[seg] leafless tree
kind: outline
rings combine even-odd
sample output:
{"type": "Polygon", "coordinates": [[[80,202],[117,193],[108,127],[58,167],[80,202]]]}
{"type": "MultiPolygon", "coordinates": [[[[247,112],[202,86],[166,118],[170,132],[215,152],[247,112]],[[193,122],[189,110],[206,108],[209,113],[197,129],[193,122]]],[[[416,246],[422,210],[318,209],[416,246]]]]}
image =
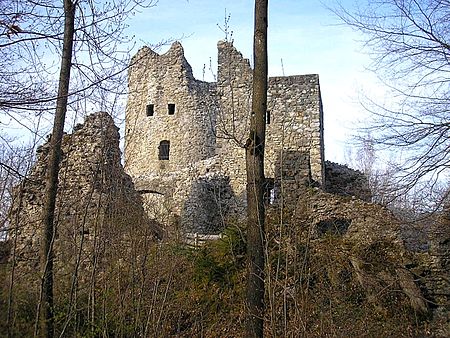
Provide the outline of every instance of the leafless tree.
{"type": "Polygon", "coordinates": [[[128,41],[124,36],[124,20],[131,15],[138,6],[152,6],[153,0],[114,1],[109,3],[100,4],[87,0],[67,0],[61,1],[47,0],[39,2],[10,0],[3,2],[0,7],[0,51],[3,69],[0,73],[0,84],[2,95],[0,99],[0,110],[21,124],[20,112],[30,110],[38,114],[55,109],[50,151],[48,158],[47,181],[42,215],[43,223],[43,237],[42,253],[43,275],[42,286],[43,332],[48,338],[54,335],[53,294],[53,252],[52,248],[55,235],[54,217],[56,196],[58,188],[58,175],[61,152],[61,144],[67,112],[70,105],[89,98],[91,103],[98,102],[104,107],[106,88],[117,94],[117,84],[108,85],[108,80],[117,80],[117,75],[123,74],[128,64],[127,53],[118,48],[121,44],[128,41]],[[46,51],[58,56],[55,60],[47,59],[46,51]]]}
{"type": "Polygon", "coordinates": [[[340,6],[335,11],[343,21],[364,34],[365,46],[373,58],[372,69],[386,85],[391,94],[388,103],[377,102],[373,99],[368,99],[364,105],[374,116],[372,123],[365,131],[369,131],[373,137],[376,147],[395,151],[401,156],[396,178],[399,185],[398,196],[403,195],[422,182],[427,181],[432,193],[436,183],[448,174],[450,163],[450,113],[449,93],[450,75],[450,32],[448,28],[448,20],[450,16],[450,2],[446,0],[378,0],[365,2],[354,10],[340,6]]]}
{"type": "Polygon", "coordinates": [[[265,236],[264,223],[265,219],[264,190],[265,179],[264,174],[264,155],[266,122],[268,74],[267,55],[268,0],[255,0],[254,45],[254,60],[252,106],[250,125],[250,133],[247,141],[246,148],[247,194],[247,240],[248,280],[247,293],[248,319],[246,337],[263,337],[264,300],[265,288],[264,289],[265,236]]]}

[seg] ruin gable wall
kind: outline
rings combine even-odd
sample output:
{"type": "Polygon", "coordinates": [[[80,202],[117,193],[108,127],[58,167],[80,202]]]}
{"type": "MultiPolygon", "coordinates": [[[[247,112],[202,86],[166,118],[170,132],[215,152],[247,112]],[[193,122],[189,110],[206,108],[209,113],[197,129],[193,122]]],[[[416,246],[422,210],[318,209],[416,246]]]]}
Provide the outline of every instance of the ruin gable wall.
{"type": "MultiPolygon", "coordinates": [[[[268,111],[266,119],[265,175],[272,178],[277,177],[282,178],[279,173],[275,172],[277,167],[281,168],[285,152],[289,152],[290,161],[295,151],[299,159],[305,158],[304,153],[308,154],[308,168],[311,172],[311,178],[322,185],[324,174],[323,113],[318,74],[307,75],[271,77],[268,84],[268,111]]],[[[232,187],[238,191],[244,191],[246,182],[245,165],[245,151],[243,147],[248,136],[252,97],[252,70],[248,60],[228,42],[218,42],[218,75],[217,92],[219,103],[216,128],[217,132],[217,151],[220,156],[223,172],[230,173],[232,187]]]]}
{"type": "Polygon", "coordinates": [[[235,191],[242,195],[243,202],[245,200],[246,169],[245,158],[245,150],[244,146],[248,136],[250,120],[251,103],[252,95],[252,69],[250,66],[249,60],[244,58],[240,52],[235,49],[233,45],[229,42],[220,41],[218,44],[218,71],[217,94],[218,103],[219,107],[216,126],[217,134],[217,151],[219,155],[222,170],[225,174],[230,176],[230,184],[235,191]]]}

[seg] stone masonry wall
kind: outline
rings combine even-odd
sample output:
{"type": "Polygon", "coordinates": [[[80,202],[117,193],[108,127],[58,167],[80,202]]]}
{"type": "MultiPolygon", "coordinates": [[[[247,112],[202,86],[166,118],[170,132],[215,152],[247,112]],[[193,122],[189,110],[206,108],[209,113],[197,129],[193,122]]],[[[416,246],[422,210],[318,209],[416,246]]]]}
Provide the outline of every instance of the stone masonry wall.
{"type": "Polygon", "coordinates": [[[367,178],[362,172],[352,169],[347,166],[325,160],[325,171],[326,183],[324,187],[324,190],[330,193],[346,196],[354,196],[366,202],[371,202],[372,196],[367,178]]]}
{"type": "Polygon", "coordinates": [[[282,161],[283,152],[289,151],[291,158],[294,151],[300,154],[309,153],[309,163],[312,179],[320,184],[323,184],[324,169],[323,122],[323,115],[318,75],[304,75],[300,76],[275,77],[269,78],[268,95],[268,109],[271,123],[267,124],[265,170],[266,176],[274,177],[275,162],[282,161]]]}
{"type": "Polygon", "coordinates": [[[147,47],[143,48],[133,57],[129,72],[129,96],[126,110],[125,149],[127,171],[134,176],[147,172],[156,172],[163,174],[184,168],[191,164],[215,155],[215,137],[212,127],[215,123],[215,85],[194,79],[191,68],[184,57],[184,53],[181,44],[175,42],[168,52],[162,55],[158,55],[147,47]],[[170,155],[168,160],[159,160],[159,149],[160,141],[170,141],[170,155]],[[146,116],[147,105],[153,105],[153,116],[146,116]],[[175,105],[173,115],[169,114],[168,107],[169,103],[175,105]]]}
{"type": "MultiPolygon", "coordinates": [[[[289,151],[292,158],[292,150],[302,154],[307,152],[312,179],[320,184],[323,183],[324,172],[323,115],[318,75],[303,75],[301,76],[273,77],[269,78],[268,89],[268,111],[266,131],[265,166],[265,177],[275,177],[276,163],[281,163],[284,152],[289,151]]],[[[249,118],[251,109],[252,77],[252,70],[247,60],[230,43],[218,42],[218,82],[217,91],[219,99],[219,111],[217,119],[217,148],[220,155],[223,171],[231,174],[232,187],[238,191],[244,191],[246,183],[245,162],[245,151],[243,147],[248,136],[249,118]]]]}
{"type": "Polygon", "coordinates": [[[181,170],[169,172],[164,175],[150,172],[134,178],[136,188],[142,195],[146,211],[150,217],[158,220],[165,225],[168,232],[174,231],[209,233],[218,233],[223,229],[225,216],[236,215],[242,215],[244,210],[231,188],[229,177],[220,173],[220,165],[217,156],[197,162],[181,170]]]}
{"type": "MultiPolygon", "coordinates": [[[[146,208],[151,214],[172,215],[161,222],[166,224],[177,223],[185,229],[199,229],[203,227],[189,222],[205,224],[208,229],[215,228],[205,223],[216,222],[217,217],[207,214],[213,212],[210,204],[204,198],[207,194],[203,175],[214,175],[230,187],[227,209],[223,203],[215,205],[228,213],[244,215],[246,200],[245,144],[248,134],[252,95],[252,69],[248,60],[229,42],[220,41],[218,45],[218,71],[217,83],[206,83],[194,79],[191,68],[184,57],[181,45],[177,42],[162,56],[144,46],[133,58],[129,73],[129,96],[126,115],[125,150],[125,168],[145,193],[146,208]],[[159,142],[165,140],[170,142],[169,159],[159,160],[159,142]],[[169,115],[167,110],[170,103],[175,104],[176,109],[174,115],[169,115]],[[146,109],[149,104],[153,105],[152,116],[147,116],[146,109]],[[199,184],[203,187],[199,193],[199,184]]],[[[277,77],[269,79],[265,174],[275,185],[274,190],[281,191],[283,165],[298,165],[297,169],[319,185],[324,182],[323,115],[318,75],[305,75],[301,76],[277,77]]],[[[286,193],[299,184],[284,184],[283,191],[295,200],[296,192],[286,193]]]]}
{"type": "MultiPolygon", "coordinates": [[[[107,113],[102,112],[87,116],[85,124],[76,126],[73,133],[64,135],[62,146],[62,160],[59,173],[59,186],[57,198],[55,220],[56,233],[55,250],[55,271],[64,274],[76,266],[79,257],[80,270],[100,263],[107,253],[116,250],[127,250],[127,234],[138,234],[145,232],[153,236],[160,235],[156,223],[149,221],[144,211],[140,195],[135,191],[132,180],[124,171],[120,161],[119,136],[118,129],[114,124],[112,119],[107,113]]],[[[49,148],[49,142],[39,148],[37,161],[30,175],[16,188],[13,205],[11,211],[10,223],[13,229],[9,235],[17,245],[14,251],[16,263],[20,266],[37,267],[39,263],[39,254],[42,224],[42,208],[46,178],[47,159],[49,148]]]]}
{"type": "Polygon", "coordinates": [[[217,97],[219,107],[216,126],[217,134],[217,153],[219,154],[221,169],[225,174],[230,176],[230,182],[232,187],[236,194],[240,196],[244,204],[245,199],[246,169],[244,148],[248,135],[250,119],[252,88],[252,70],[250,66],[249,60],[244,58],[241,53],[236,50],[230,42],[224,42],[222,41],[218,43],[218,68],[217,97]]]}

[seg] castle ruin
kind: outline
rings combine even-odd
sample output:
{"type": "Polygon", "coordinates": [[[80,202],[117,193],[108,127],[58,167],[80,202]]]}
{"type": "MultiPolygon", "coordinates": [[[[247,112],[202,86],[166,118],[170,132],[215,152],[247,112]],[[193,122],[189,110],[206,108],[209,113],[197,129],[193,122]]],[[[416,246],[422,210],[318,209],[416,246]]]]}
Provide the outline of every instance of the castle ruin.
{"type": "MultiPolygon", "coordinates": [[[[252,70],[249,61],[229,42],[219,41],[218,46],[218,60],[217,81],[210,83],[195,79],[180,42],[175,42],[165,54],[160,55],[145,46],[133,57],[129,72],[129,95],[126,113],[125,142],[125,169],[132,177],[137,189],[142,193],[149,215],[166,224],[177,222],[184,231],[212,233],[220,230],[221,222],[225,216],[242,215],[245,208],[246,175],[245,170],[245,142],[248,136],[249,119],[251,110],[252,70]]],[[[290,198],[295,202],[298,186],[308,181],[323,186],[324,180],[323,112],[318,75],[269,77],[265,165],[265,175],[267,179],[267,202],[274,205],[280,199],[282,190],[284,200],[290,198]]]]}
{"type": "MultiPolygon", "coordinates": [[[[101,112],[88,116],[85,122],[63,138],[55,223],[55,266],[56,294],[61,295],[75,280],[78,299],[102,298],[103,284],[110,298],[111,283],[129,269],[135,282],[135,267],[144,267],[154,239],[164,237],[159,225],[147,218],[148,213],[164,224],[178,224],[184,232],[216,233],[220,231],[226,217],[245,216],[245,160],[243,144],[247,139],[251,99],[251,69],[247,60],[229,43],[219,42],[218,82],[211,83],[195,80],[178,42],[165,55],[159,55],[147,48],[142,48],[134,58],[130,71],[130,95],[126,116],[125,165],[132,178],[124,172],[120,161],[119,132],[108,113],[101,112]],[[143,198],[147,214],[142,206],[143,198]]],[[[328,255],[339,254],[339,267],[345,284],[352,285],[348,275],[358,281],[369,302],[384,311],[384,298],[379,302],[379,295],[386,295],[387,285],[407,296],[415,312],[424,314],[432,305],[434,313],[430,326],[443,332],[442,336],[448,336],[448,303],[449,288],[448,277],[448,212],[436,218],[428,252],[406,250],[400,231],[402,224],[390,211],[379,205],[365,202],[371,199],[361,172],[324,161],[323,152],[322,106],[317,75],[270,78],[265,171],[267,179],[267,204],[275,206],[291,205],[294,209],[290,223],[314,240],[310,244],[328,255]],[[342,239],[340,246],[330,247],[328,234],[342,239]],[[316,189],[301,189],[311,183],[333,194],[316,189]],[[377,265],[367,263],[367,255],[376,258],[377,265]],[[413,253],[421,260],[416,262],[413,253]]],[[[28,288],[40,282],[39,261],[41,212],[46,176],[47,157],[50,145],[46,143],[39,148],[37,159],[32,171],[15,190],[10,216],[11,263],[28,288]]],[[[155,290],[140,287],[149,276],[143,272],[139,290],[155,290]]],[[[288,254],[292,255],[299,249],[293,247],[288,254]]],[[[359,290],[357,299],[364,299],[359,290]]],[[[125,278],[123,286],[130,282],[125,278]]]]}
{"type": "MultiPolygon", "coordinates": [[[[54,248],[56,253],[55,270],[59,274],[66,276],[79,267],[84,271],[97,268],[100,261],[109,259],[113,254],[122,252],[122,258],[130,247],[130,234],[144,240],[161,236],[161,232],[157,224],[148,218],[142,206],[141,196],[136,192],[131,177],[124,172],[121,162],[121,153],[119,145],[119,131],[110,115],[104,111],[87,116],[84,123],[76,126],[71,134],[65,134],[62,140],[62,154],[59,175],[59,186],[56,203],[54,225],[56,233],[54,248]]],[[[38,269],[40,258],[39,251],[42,245],[42,213],[47,175],[48,156],[51,145],[49,140],[38,148],[36,161],[31,171],[14,190],[12,203],[9,215],[9,222],[11,229],[9,235],[15,246],[13,256],[23,273],[28,270],[30,281],[38,278],[40,273],[38,269]]]]}

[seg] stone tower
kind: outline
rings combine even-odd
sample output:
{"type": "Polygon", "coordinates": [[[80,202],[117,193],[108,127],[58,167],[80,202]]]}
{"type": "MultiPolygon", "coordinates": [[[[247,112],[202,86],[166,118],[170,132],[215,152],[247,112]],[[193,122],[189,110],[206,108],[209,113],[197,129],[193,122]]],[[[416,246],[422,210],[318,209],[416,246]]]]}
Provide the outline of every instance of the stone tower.
{"type": "Polygon", "coordinates": [[[194,80],[191,67],[184,57],[183,49],[180,43],[176,42],[171,47],[168,52],[163,55],[159,55],[147,47],[142,48],[133,58],[129,74],[129,95],[126,116],[126,129],[125,133],[126,147],[126,164],[128,172],[135,176],[147,172],[164,172],[180,170],[196,162],[210,157],[215,154],[215,138],[212,127],[215,121],[209,119],[215,115],[215,100],[216,84],[194,80]]]}
{"type": "MultiPolygon", "coordinates": [[[[193,76],[191,67],[184,57],[182,46],[176,41],[165,54],[159,55],[145,46],[133,57],[129,72],[129,96],[126,113],[125,152],[125,167],[144,197],[148,212],[162,223],[178,222],[184,231],[215,232],[220,231],[220,225],[215,224],[231,214],[242,215],[245,208],[245,192],[246,182],[244,145],[248,136],[249,117],[251,110],[252,71],[249,61],[228,42],[219,41],[218,46],[218,60],[217,83],[209,83],[197,80],[193,76]]],[[[312,182],[322,186],[324,174],[323,114],[318,75],[273,77],[269,79],[265,171],[268,182],[268,202],[275,203],[281,191],[286,202],[287,195],[296,200],[299,187],[312,182]]]]}

